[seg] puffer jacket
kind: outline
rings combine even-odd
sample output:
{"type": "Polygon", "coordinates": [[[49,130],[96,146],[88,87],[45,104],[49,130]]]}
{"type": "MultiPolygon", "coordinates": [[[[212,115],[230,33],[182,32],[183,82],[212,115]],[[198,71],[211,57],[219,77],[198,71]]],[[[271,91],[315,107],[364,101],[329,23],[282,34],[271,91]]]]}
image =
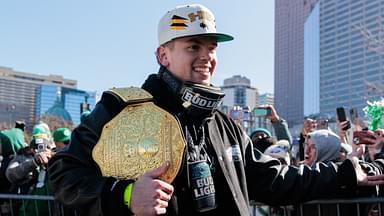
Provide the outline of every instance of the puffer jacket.
{"type": "MultiPolygon", "coordinates": [[[[352,163],[347,161],[341,165],[331,164],[321,164],[315,169],[305,166],[296,167],[283,165],[277,160],[262,154],[257,150],[252,148],[251,141],[245,133],[235,122],[219,111],[215,111],[209,116],[198,121],[189,119],[184,113],[179,98],[168,90],[167,85],[154,74],[148,77],[142,88],[151,93],[155,100],[155,104],[171,113],[180,120],[182,128],[187,125],[194,124],[205,128],[208,151],[212,157],[215,171],[212,175],[215,181],[216,195],[218,206],[213,212],[208,212],[207,215],[250,215],[249,208],[249,200],[254,200],[271,204],[287,204],[332,195],[335,191],[352,190],[356,187],[356,177],[352,163]]],[[[101,99],[86,120],[73,131],[70,144],[68,149],[58,153],[50,160],[48,170],[50,187],[55,193],[56,198],[65,204],[78,209],[81,215],[126,215],[131,213],[123,201],[125,187],[134,180],[123,180],[117,181],[111,177],[103,177],[98,166],[92,158],[92,150],[100,137],[103,126],[121,111],[126,105],[119,97],[110,92],[104,92],[101,99]]],[[[206,215],[188,211],[193,209],[190,198],[185,191],[186,184],[185,173],[185,163],[173,183],[175,190],[167,211],[167,215],[206,215]]]]}

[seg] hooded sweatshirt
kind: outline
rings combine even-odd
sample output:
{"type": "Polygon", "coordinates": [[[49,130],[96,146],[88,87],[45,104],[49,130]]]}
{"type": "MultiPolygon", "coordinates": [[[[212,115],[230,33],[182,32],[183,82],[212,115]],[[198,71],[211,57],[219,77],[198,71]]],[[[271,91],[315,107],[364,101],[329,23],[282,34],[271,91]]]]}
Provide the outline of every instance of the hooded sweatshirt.
{"type": "Polygon", "coordinates": [[[339,136],[333,132],[329,130],[323,129],[319,130],[317,130],[313,132],[309,133],[309,135],[314,141],[316,146],[317,152],[317,157],[315,162],[324,162],[331,161],[335,160],[338,156],[340,151],[341,146],[341,142],[339,136]]]}

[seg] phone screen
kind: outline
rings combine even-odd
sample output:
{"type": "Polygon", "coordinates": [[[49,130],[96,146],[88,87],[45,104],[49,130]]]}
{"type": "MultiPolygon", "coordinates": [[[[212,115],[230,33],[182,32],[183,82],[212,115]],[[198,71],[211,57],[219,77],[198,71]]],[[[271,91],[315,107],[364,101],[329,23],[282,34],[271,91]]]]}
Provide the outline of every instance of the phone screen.
{"type": "Polygon", "coordinates": [[[267,116],[271,114],[271,113],[270,109],[266,108],[255,108],[254,111],[254,115],[257,116],[267,116]]]}

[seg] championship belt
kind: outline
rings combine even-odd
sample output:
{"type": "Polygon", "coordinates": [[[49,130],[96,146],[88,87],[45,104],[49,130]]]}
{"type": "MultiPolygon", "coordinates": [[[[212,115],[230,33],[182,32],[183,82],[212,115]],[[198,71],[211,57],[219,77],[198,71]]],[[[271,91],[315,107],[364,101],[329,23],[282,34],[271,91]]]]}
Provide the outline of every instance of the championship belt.
{"type": "Polygon", "coordinates": [[[160,179],[170,183],[174,180],[181,166],[184,150],[186,145],[183,136],[180,125],[176,118],[164,110],[153,103],[151,94],[140,88],[131,87],[129,88],[115,88],[110,91],[125,101],[128,105],[115,117],[104,126],[99,140],[93,150],[92,155],[93,158],[100,168],[103,176],[111,176],[120,179],[131,179],[136,180],[146,172],[159,167],[166,161],[170,161],[170,166],[167,172],[160,177],[160,179]]]}

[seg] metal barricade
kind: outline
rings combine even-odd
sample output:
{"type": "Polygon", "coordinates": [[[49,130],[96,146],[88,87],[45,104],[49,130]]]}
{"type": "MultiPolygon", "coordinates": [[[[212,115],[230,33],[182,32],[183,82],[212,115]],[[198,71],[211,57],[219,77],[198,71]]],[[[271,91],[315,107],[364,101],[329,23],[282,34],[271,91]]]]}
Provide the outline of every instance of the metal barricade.
{"type": "MultiPolygon", "coordinates": [[[[254,216],[321,216],[349,216],[353,215],[360,216],[384,216],[384,197],[374,197],[370,198],[340,199],[315,200],[295,205],[281,206],[269,206],[264,204],[251,201],[251,215],[254,216]],[[344,211],[348,209],[348,213],[344,211]]],[[[76,211],[66,208],[51,196],[35,195],[5,194],[0,194],[0,216],[14,216],[33,215],[66,216],[77,216],[76,211]],[[32,211],[24,212],[19,210],[28,203],[33,206],[32,211]],[[39,203],[45,203],[46,208],[43,209],[39,208],[39,203]],[[41,214],[44,210],[45,214],[41,214]]]]}
{"type": "Polygon", "coordinates": [[[295,205],[283,206],[270,206],[260,203],[251,201],[251,215],[254,216],[322,216],[384,216],[384,197],[367,197],[366,198],[340,199],[315,200],[295,205]]]}
{"type": "Polygon", "coordinates": [[[0,194],[0,216],[15,216],[34,215],[38,216],[42,215],[47,216],[77,216],[76,211],[65,207],[51,196],[37,195],[32,195],[10,194],[0,194]]]}

